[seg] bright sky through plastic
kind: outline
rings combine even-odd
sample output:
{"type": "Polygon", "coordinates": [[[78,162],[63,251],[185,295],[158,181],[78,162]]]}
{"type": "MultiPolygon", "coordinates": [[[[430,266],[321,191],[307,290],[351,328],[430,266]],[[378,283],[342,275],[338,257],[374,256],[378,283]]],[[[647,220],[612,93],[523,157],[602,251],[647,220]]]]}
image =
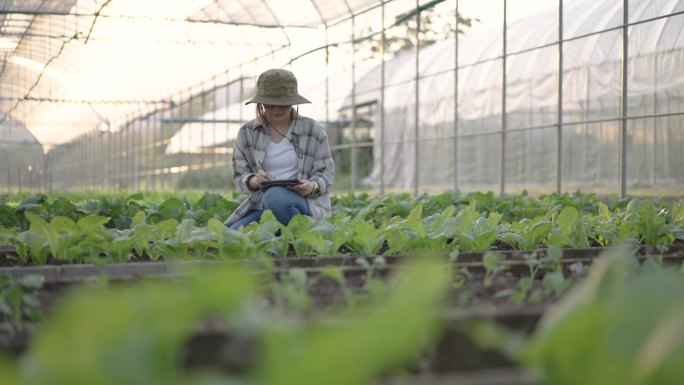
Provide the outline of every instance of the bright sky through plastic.
{"type": "MultiPolygon", "coordinates": [[[[474,26],[473,30],[502,23],[503,19],[503,15],[502,8],[503,0],[461,0],[459,3],[460,12],[467,17],[475,17],[480,19],[482,22],[474,26]]],[[[522,18],[542,11],[551,8],[557,8],[559,4],[558,0],[507,0],[507,22],[510,23],[522,18]]],[[[574,1],[576,0],[564,0],[564,6],[574,1]]]]}
{"type": "MultiPolygon", "coordinates": [[[[174,1],[162,0],[120,0],[111,2],[104,10],[104,14],[129,16],[98,18],[94,28],[90,18],[77,18],[78,34],[92,38],[86,43],[77,39],[67,45],[72,56],[62,55],[45,67],[43,82],[51,88],[51,98],[68,100],[88,100],[94,102],[66,107],[59,104],[42,104],[34,107],[23,123],[30,128],[41,143],[60,144],[103,124],[115,131],[134,113],[145,113],[133,103],[112,103],[108,102],[139,100],[152,102],[183,93],[200,91],[208,76],[229,72],[235,78],[235,63],[251,63],[243,68],[256,74],[272,66],[286,66],[288,59],[326,45],[325,34],[322,28],[287,28],[288,38],[278,29],[264,29],[205,23],[182,23],[184,19],[210,4],[215,0],[174,1]],[[265,58],[254,65],[252,58],[265,58]],[[288,44],[292,48],[277,51],[288,44]],[[60,125],[69,129],[55,129],[60,125]]],[[[500,27],[502,18],[501,6],[504,0],[460,0],[459,5],[462,15],[482,20],[472,28],[500,27]]],[[[283,25],[316,19],[310,0],[265,0],[283,25]]],[[[558,5],[558,0],[507,0],[509,21],[558,5]]],[[[322,63],[319,54],[310,54],[296,61],[293,71],[305,80],[321,73],[322,63]]],[[[44,68],[32,58],[14,57],[11,62],[25,70],[35,72],[44,68]]],[[[397,0],[386,5],[406,11],[415,8],[415,0],[397,0]]],[[[345,83],[335,88],[342,94],[351,84],[350,76],[341,75],[345,83]]],[[[349,40],[348,29],[338,28],[345,36],[332,36],[331,42],[349,40]]],[[[0,40],[0,47],[12,48],[17,42],[7,38],[0,40]]],[[[95,12],[87,1],[76,10],[82,13],[95,12]]],[[[357,24],[376,22],[372,13],[370,17],[359,16],[357,24]]],[[[453,9],[454,1],[445,1],[436,5],[447,10],[453,9]]],[[[161,106],[151,102],[143,107],[150,110],[161,106]]],[[[335,77],[335,65],[327,69],[330,77],[335,77]]],[[[302,106],[302,113],[307,115],[313,106],[302,106]]],[[[253,115],[252,109],[237,116],[241,118],[253,115]]],[[[356,68],[358,77],[365,69],[360,66],[356,68]]]]}
{"type": "MultiPolygon", "coordinates": [[[[319,84],[309,84],[314,74],[321,70],[321,62],[312,56],[311,60],[301,59],[297,61],[293,70],[300,79],[300,92],[315,102],[299,106],[300,114],[320,119],[324,117],[323,95],[315,94],[324,87],[319,84]]],[[[215,137],[219,142],[236,137],[239,124],[231,124],[227,136],[225,128],[220,126],[205,129],[206,131],[215,130],[216,132],[209,136],[191,135],[190,132],[199,132],[201,124],[187,123],[171,141],[168,152],[172,153],[181,151],[192,152],[200,152],[203,146],[215,144],[206,141],[215,137]]],[[[504,0],[461,0],[459,6],[461,14],[465,17],[479,19],[467,33],[487,28],[499,28],[502,24],[503,18],[502,5],[504,0]]],[[[521,18],[558,6],[558,0],[507,0],[507,20],[509,24],[521,18]]],[[[293,28],[286,28],[293,46],[290,52],[296,56],[316,46],[322,46],[325,42],[322,34],[312,33],[311,29],[293,28]]],[[[303,2],[294,8],[290,2],[278,0],[266,0],[283,24],[297,24],[298,17],[310,16],[303,2]]],[[[245,119],[253,117],[253,106],[245,106],[240,102],[230,107],[214,113],[207,114],[206,118],[236,116],[239,110],[245,119]]],[[[330,84],[339,93],[351,92],[350,86],[346,83],[330,84]]],[[[453,10],[453,2],[444,2],[437,5],[438,9],[453,10]]],[[[335,79],[347,79],[351,75],[335,73],[335,67],[330,74],[335,79]]],[[[364,73],[364,68],[361,62],[357,68],[357,73],[364,73]]],[[[415,4],[415,0],[403,0],[409,7],[415,4]]],[[[564,0],[565,4],[574,0],[564,0]]],[[[268,69],[263,67],[258,72],[268,69]]]]}

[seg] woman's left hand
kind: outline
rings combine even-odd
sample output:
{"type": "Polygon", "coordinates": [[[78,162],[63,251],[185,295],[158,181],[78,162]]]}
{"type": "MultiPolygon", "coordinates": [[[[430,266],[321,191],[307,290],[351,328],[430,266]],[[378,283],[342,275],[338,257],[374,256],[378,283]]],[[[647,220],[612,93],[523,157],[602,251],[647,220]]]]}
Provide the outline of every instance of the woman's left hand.
{"type": "Polygon", "coordinates": [[[299,195],[303,196],[307,196],[311,194],[314,190],[315,186],[314,182],[307,180],[299,180],[299,185],[288,187],[298,193],[299,195]]]}

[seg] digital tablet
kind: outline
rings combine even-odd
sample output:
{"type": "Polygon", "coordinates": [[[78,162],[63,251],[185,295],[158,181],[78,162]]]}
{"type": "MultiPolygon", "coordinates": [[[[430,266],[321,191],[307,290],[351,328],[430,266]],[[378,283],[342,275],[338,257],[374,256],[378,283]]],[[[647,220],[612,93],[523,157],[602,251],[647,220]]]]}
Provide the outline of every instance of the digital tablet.
{"type": "Polygon", "coordinates": [[[270,187],[277,186],[294,186],[299,184],[299,180],[297,179],[281,179],[279,180],[269,180],[263,181],[261,182],[262,188],[262,189],[266,189],[270,187]]]}

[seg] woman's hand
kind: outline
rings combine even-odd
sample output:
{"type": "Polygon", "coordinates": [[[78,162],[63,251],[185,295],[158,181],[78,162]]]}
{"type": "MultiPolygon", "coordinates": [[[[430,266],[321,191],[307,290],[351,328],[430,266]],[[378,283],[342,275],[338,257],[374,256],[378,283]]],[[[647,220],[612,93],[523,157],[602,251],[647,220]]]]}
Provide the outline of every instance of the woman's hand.
{"type": "Polygon", "coordinates": [[[307,196],[313,193],[314,189],[317,187],[316,182],[314,182],[307,180],[299,180],[299,184],[298,185],[289,187],[291,189],[296,192],[300,195],[303,196],[307,196]]]}
{"type": "Polygon", "coordinates": [[[272,176],[262,169],[260,169],[254,176],[249,178],[248,182],[249,188],[253,190],[257,190],[261,188],[262,184],[263,181],[268,180],[272,180],[273,178],[272,176]]]}

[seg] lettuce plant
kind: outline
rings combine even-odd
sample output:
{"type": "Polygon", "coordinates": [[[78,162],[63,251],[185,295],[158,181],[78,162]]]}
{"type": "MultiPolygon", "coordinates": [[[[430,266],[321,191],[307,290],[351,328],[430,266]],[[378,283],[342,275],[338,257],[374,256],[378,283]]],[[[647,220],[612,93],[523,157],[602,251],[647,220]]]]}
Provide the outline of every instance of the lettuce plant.
{"type": "Polygon", "coordinates": [[[553,227],[547,241],[548,245],[564,248],[589,248],[588,238],[585,227],[585,222],[578,209],[572,206],[565,206],[553,217],[553,227]]]}
{"type": "Polygon", "coordinates": [[[524,218],[517,222],[510,223],[499,236],[500,240],[513,247],[520,250],[534,250],[544,244],[549,236],[552,226],[552,222],[543,216],[538,216],[532,219],[524,218]]]}
{"type": "MultiPolygon", "coordinates": [[[[682,227],[674,223],[668,223],[668,219],[665,212],[658,212],[654,206],[652,200],[636,199],[630,202],[625,209],[620,228],[620,232],[626,236],[631,236],[637,238],[639,242],[648,245],[668,245],[673,243],[676,238],[678,233],[682,232],[682,227]]],[[[679,221],[677,213],[672,220],[679,221]]]]}

